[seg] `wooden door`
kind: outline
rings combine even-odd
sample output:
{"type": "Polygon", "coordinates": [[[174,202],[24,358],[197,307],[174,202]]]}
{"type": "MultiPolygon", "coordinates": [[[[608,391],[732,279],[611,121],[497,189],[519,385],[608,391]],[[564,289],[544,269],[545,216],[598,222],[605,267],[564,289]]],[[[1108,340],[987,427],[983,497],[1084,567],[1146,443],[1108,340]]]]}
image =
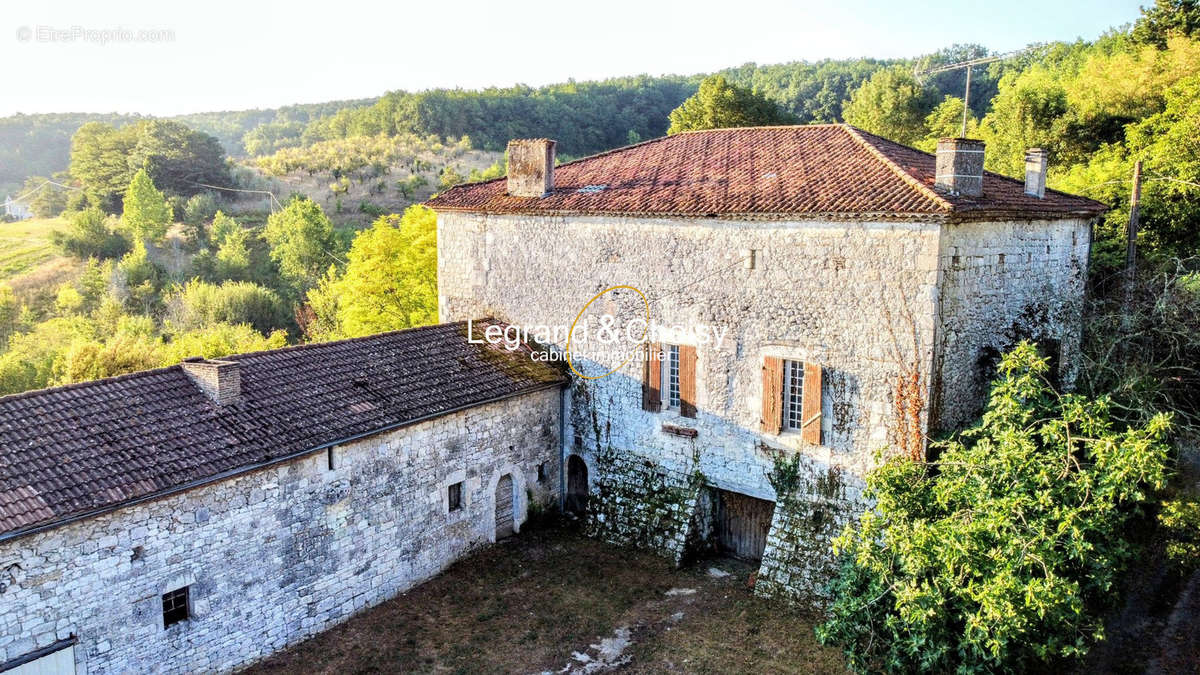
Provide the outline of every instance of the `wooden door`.
{"type": "Polygon", "coordinates": [[[715,501],[716,514],[714,525],[718,551],[740,558],[752,560],[761,560],[774,511],[775,503],[734,492],[718,490],[715,501]]]}
{"type": "Polygon", "coordinates": [[[496,510],[495,515],[497,540],[510,536],[514,533],[514,508],[515,504],[514,493],[514,483],[511,475],[507,474],[500,478],[496,488],[496,510]]]}

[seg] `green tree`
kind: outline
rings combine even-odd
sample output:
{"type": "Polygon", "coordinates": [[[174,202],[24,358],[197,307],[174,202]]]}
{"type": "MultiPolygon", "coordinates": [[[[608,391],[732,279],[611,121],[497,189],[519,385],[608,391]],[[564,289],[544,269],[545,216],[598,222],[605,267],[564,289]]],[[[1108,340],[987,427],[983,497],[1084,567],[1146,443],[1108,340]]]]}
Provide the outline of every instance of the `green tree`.
{"type": "Polygon", "coordinates": [[[21,194],[33,193],[25,199],[34,215],[40,218],[48,218],[60,215],[67,208],[67,195],[65,190],[48,182],[48,179],[40,176],[30,176],[25,182],[20,190],[21,194]]]}
{"type": "MultiPolygon", "coordinates": [[[[915,144],[917,148],[931,153],[936,150],[937,141],[942,138],[951,137],[959,137],[962,133],[962,124],[964,103],[961,98],[946,96],[942,103],[935,107],[926,118],[925,125],[927,132],[927,137],[915,144]]],[[[978,130],[978,120],[972,115],[968,114],[966,137],[976,137],[978,130]]]]}
{"type": "Polygon", "coordinates": [[[453,167],[447,164],[443,169],[439,175],[439,190],[444,191],[449,189],[466,181],[466,178],[453,167]]]}
{"type": "Polygon", "coordinates": [[[1162,48],[1166,46],[1168,38],[1174,35],[1193,37],[1200,36],[1200,3],[1195,0],[1155,0],[1154,6],[1148,8],[1142,7],[1142,16],[1136,21],[1132,33],[1135,40],[1162,48]]]}
{"type": "Polygon", "coordinates": [[[779,108],[777,104],[750,90],[731,83],[722,74],[705,78],[701,83],[697,92],[669,114],[668,135],[687,131],[734,127],[764,126],[794,123],[794,117],[779,108]]]}
{"type": "Polygon", "coordinates": [[[149,257],[145,244],[140,239],[135,241],[132,250],[123,257],[116,266],[117,275],[126,306],[132,311],[139,311],[145,314],[151,314],[159,302],[158,293],[165,274],[149,257]]]}
{"type": "Polygon", "coordinates": [[[1061,670],[1102,634],[1101,610],[1110,602],[1118,577],[1136,548],[1125,535],[1139,506],[1167,481],[1169,418],[1158,414],[1143,426],[1120,429],[1110,420],[1108,400],[1057,394],[1047,383],[1048,364],[1030,343],[1023,343],[1004,357],[980,423],[940,446],[938,461],[926,464],[899,457],[889,460],[867,476],[868,495],[876,503],[834,543],[844,561],[827,621],[817,629],[821,642],[842,645],[852,668],[859,671],[916,672],[1009,672],[1061,670]]]}
{"type": "Polygon", "coordinates": [[[115,227],[115,223],[98,207],[94,206],[68,215],[69,225],[66,231],[54,231],[51,236],[52,242],[65,253],[80,259],[96,258],[105,259],[119,258],[129,251],[131,245],[128,239],[115,227]]]}
{"type": "Polygon", "coordinates": [[[920,84],[909,70],[903,67],[894,67],[875,72],[868,81],[855,90],[843,108],[843,115],[846,122],[869,132],[905,145],[915,145],[929,134],[924,122],[936,104],[936,93],[920,84]]]}
{"type": "Polygon", "coordinates": [[[270,246],[270,255],[277,265],[281,276],[302,297],[307,290],[316,284],[325,267],[336,255],[336,240],[332,226],[319,204],[307,198],[294,198],[280,211],[269,216],[263,235],[270,246]]]}
{"type": "Polygon", "coordinates": [[[135,174],[125,193],[124,202],[123,223],[140,241],[160,241],[164,238],[173,216],[172,211],[163,193],[157,189],[146,170],[142,169],[135,174]]]}
{"type": "Polygon", "coordinates": [[[326,283],[309,293],[309,302],[326,334],[332,332],[329,327],[336,326],[339,334],[348,337],[429,324],[437,321],[437,280],[436,215],[425,206],[415,205],[406,210],[403,216],[391,215],[377,219],[371,229],[362,231],[356,236],[348,254],[348,262],[344,274],[334,282],[331,272],[326,283]],[[329,311],[336,311],[336,317],[329,317],[329,311]]]}
{"type": "Polygon", "coordinates": [[[226,281],[218,285],[193,279],[168,299],[168,314],[175,325],[187,329],[199,329],[216,323],[239,324],[248,324],[258,331],[265,334],[278,329],[286,329],[290,322],[288,307],[276,292],[253,283],[241,281],[226,281]]]}
{"type": "Polygon", "coordinates": [[[193,248],[197,249],[208,245],[208,233],[206,227],[214,218],[219,211],[216,197],[210,192],[203,192],[192,196],[185,203],[183,210],[184,235],[193,248]]]}
{"type": "Polygon", "coordinates": [[[21,311],[21,306],[10,284],[0,282],[0,354],[7,346],[9,337],[17,331],[19,318],[21,311]]]}

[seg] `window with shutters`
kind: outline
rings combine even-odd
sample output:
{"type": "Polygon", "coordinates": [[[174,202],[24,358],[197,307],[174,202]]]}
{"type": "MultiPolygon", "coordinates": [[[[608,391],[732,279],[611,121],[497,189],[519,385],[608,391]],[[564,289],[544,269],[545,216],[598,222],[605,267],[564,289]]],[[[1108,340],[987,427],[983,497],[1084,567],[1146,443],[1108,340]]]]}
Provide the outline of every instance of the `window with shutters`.
{"type": "Polygon", "coordinates": [[[788,430],[797,431],[802,430],[804,425],[803,404],[804,366],[803,362],[791,360],[784,360],[783,411],[783,427],[788,430]]]}
{"type": "Polygon", "coordinates": [[[661,365],[662,369],[662,375],[661,380],[664,392],[663,401],[666,408],[673,410],[680,410],[680,350],[678,345],[662,345],[662,351],[663,356],[661,365]]]}

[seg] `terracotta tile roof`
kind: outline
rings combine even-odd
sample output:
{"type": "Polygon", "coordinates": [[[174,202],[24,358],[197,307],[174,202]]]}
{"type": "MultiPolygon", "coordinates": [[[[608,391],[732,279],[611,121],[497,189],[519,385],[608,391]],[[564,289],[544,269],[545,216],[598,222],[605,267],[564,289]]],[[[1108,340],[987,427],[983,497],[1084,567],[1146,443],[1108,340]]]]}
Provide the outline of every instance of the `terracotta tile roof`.
{"type": "Polygon", "coordinates": [[[295,347],[222,358],[240,364],[241,402],[219,407],[177,366],[0,398],[0,538],[7,538],[76,517],[113,509],[119,505],[217,479],[344,440],[490,401],[561,384],[565,380],[557,370],[529,358],[527,352],[467,343],[464,323],[437,325],[343,341],[295,347]]]}
{"type": "Polygon", "coordinates": [[[1023,182],[989,172],[985,176],[983,198],[951,196],[933,189],[935,157],[843,124],[739,128],[684,133],[652,140],[556,166],[554,192],[544,197],[509,197],[504,178],[454,187],[426,202],[438,211],[549,214],[610,214],[700,217],[788,218],[800,215],[846,219],[853,218],[974,220],[993,218],[1053,218],[1093,216],[1107,208],[1099,202],[1047,189],[1044,200],[1025,196],[1023,182]]]}

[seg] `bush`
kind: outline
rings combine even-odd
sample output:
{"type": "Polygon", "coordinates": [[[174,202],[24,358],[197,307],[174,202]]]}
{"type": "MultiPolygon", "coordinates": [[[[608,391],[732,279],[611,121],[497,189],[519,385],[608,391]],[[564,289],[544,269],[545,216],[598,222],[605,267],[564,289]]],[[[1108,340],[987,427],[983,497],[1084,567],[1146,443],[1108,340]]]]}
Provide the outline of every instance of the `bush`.
{"type": "Polygon", "coordinates": [[[1165,550],[1168,561],[1175,570],[1186,575],[1200,568],[1200,502],[1193,499],[1179,499],[1164,502],[1158,517],[1159,528],[1166,540],[1165,550]]]}
{"type": "Polygon", "coordinates": [[[1054,392],[1046,378],[1049,366],[1030,343],[1022,343],[1003,358],[983,418],[976,426],[939,445],[940,459],[928,464],[894,457],[867,476],[868,494],[877,504],[834,543],[843,559],[828,620],[817,629],[821,642],[841,645],[855,671],[990,672],[1058,669],[1085,653],[1091,641],[1102,638],[1101,612],[1112,597],[1115,582],[1135,548],[1122,533],[1151,490],[1166,485],[1169,418],[1157,414],[1143,426],[1119,430],[1112,422],[1108,400],[1054,392]]]}
{"type": "Polygon", "coordinates": [[[111,219],[98,207],[91,207],[68,215],[70,225],[66,232],[55,231],[51,234],[53,243],[66,254],[79,259],[95,258],[104,259],[114,259],[122,257],[131,249],[130,240],[115,228],[115,220],[111,219]]]}
{"type": "Polygon", "coordinates": [[[199,328],[216,323],[235,324],[247,324],[263,334],[289,325],[289,315],[287,307],[278,294],[271,290],[249,282],[227,281],[219,285],[193,280],[171,297],[168,303],[172,320],[180,326],[186,328],[199,328]]]}

